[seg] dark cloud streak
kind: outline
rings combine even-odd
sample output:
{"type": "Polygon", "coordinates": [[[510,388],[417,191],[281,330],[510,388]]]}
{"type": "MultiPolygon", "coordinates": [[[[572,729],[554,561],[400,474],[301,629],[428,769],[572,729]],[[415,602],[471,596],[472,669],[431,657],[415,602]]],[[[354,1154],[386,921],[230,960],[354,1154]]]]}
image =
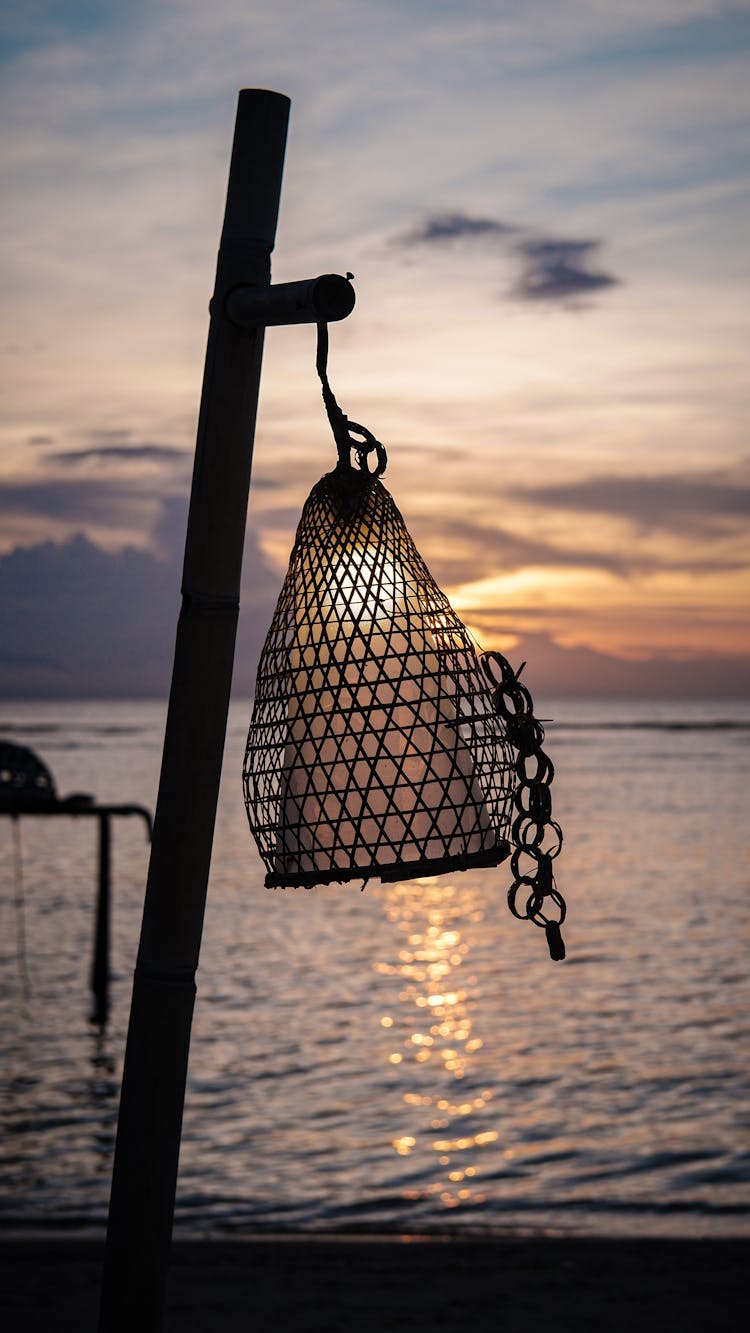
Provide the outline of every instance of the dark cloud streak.
{"type": "Polygon", "coordinates": [[[580,307],[583,298],[618,285],[621,280],[609,272],[593,270],[589,264],[602,243],[595,239],[563,239],[539,233],[534,229],[487,217],[478,217],[459,212],[446,212],[425,217],[417,226],[395,238],[397,244],[405,249],[456,243],[497,242],[520,262],[521,271],[509,294],[515,299],[535,302],[544,301],[580,307]]]}
{"type": "Polygon", "coordinates": [[[112,444],[62,451],[54,454],[53,461],[68,464],[94,459],[100,461],[168,461],[183,460],[188,457],[187,451],[179,447],[152,443],[140,444],[112,444]]]}
{"type": "MultiPolygon", "coordinates": [[[[624,660],[614,655],[585,647],[560,647],[543,629],[536,632],[526,632],[508,655],[513,664],[528,663],[523,676],[539,707],[546,699],[555,700],[561,696],[603,699],[603,708],[612,697],[670,698],[722,697],[728,699],[747,697],[750,678],[750,656],[746,654],[729,655],[706,653],[679,661],[659,652],[644,660],[624,660]]],[[[506,627],[508,634],[514,634],[514,626],[510,624],[506,627]]],[[[490,622],[487,629],[497,631],[496,623],[490,622]]],[[[556,721],[564,721],[556,709],[556,721]]]]}
{"type": "Polygon", "coordinates": [[[72,524],[103,524],[120,522],[131,528],[137,522],[144,506],[150,507],[161,498],[154,491],[153,482],[140,484],[124,482],[121,478],[98,478],[89,477],[81,479],[61,478],[55,479],[7,481],[0,483],[0,521],[3,516],[49,518],[72,524]]]}
{"type": "MultiPolygon", "coordinates": [[[[154,507],[162,504],[178,491],[183,495],[187,489],[182,468],[162,471],[161,475],[140,478],[112,470],[108,475],[51,475],[0,481],[0,523],[6,518],[53,519],[73,527],[114,524],[133,531],[144,527],[149,528],[153,519],[154,507]]],[[[158,450],[154,461],[189,464],[190,454],[176,448],[163,455],[168,446],[152,446],[158,450]]],[[[273,478],[260,476],[253,479],[253,489],[274,489],[282,483],[273,478]]],[[[69,451],[76,457],[62,460],[62,467],[74,467],[88,451],[69,451]]],[[[61,456],[45,457],[46,462],[59,463],[61,456]]],[[[146,460],[152,457],[150,452],[143,455],[146,460]]]]}
{"type": "MultiPolygon", "coordinates": [[[[603,570],[621,579],[659,572],[679,572],[685,574],[703,574],[709,567],[712,572],[729,573],[745,568],[746,561],[740,552],[735,558],[709,557],[705,547],[697,551],[692,546],[686,556],[666,558],[643,550],[636,544],[627,553],[581,547],[556,545],[539,538],[526,538],[499,526],[488,526],[458,519],[437,519],[420,516],[409,521],[418,544],[438,582],[453,585],[468,583],[530,567],[554,570],[579,569],[603,570]]],[[[526,499],[530,493],[515,491],[526,499]]]]}
{"type": "Polygon", "coordinates": [[[547,239],[543,240],[523,240],[516,248],[523,257],[525,266],[516,288],[516,294],[523,299],[532,301],[545,300],[565,301],[618,285],[620,280],[607,273],[593,271],[587,267],[590,258],[600,247],[600,242],[592,240],[568,241],[547,239]]]}
{"type": "Polygon", "coordinates": [[[471,582],[500,573],[513,572],[528,566],[552,568],[587,568],[604,569],[616,574],[626,573],[621,561],[607,552],[563,549],[538,539],[526,538],[501,527],[482,525],[467,520],[425,517],[409,520],[418,545],[425,556],[429,552],[428,562],[438,581],[451,584],[471,582]]]}
{"type": "Polygon", "coordinates": [[[496,219],[475,217],[460,213],[444,213],[428,217],[411,231],[404,234],[397,238],[397,243],[404,246],[411,246],[483,238],[504,238],[518,230],[515,226],[496,219]]]}
{"type": "Polygon", "coordinates": [[[750,485],[738,479],[735,483],[726,473],[706,472],[687,476],[681,474],[641,475],[622,477],[607,475],[556,485],[515,488],[513,494],[537,504],[584,514],[593,513],[628,519],[642,528],[658,528],[698,533],[707,539],[726,535],[726,527],[716,520],[736,520],[750,515],[750,485]]]}

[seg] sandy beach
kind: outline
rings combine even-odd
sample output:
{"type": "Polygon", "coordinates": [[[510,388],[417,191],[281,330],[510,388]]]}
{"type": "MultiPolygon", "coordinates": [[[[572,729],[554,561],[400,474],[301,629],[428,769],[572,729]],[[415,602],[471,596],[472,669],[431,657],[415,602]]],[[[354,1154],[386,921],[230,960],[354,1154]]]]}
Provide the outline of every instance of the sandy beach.
{"type": "MultiPolygon", "coordinates": [[[[568,1333],[670,1333],[719,1333],[742,1326],[747,1315],[747,1242],[742,1240],[643,1240],[559,1238],[467,1239],[408,1237],[296,1236],[224,1241],[176,1241],[169,1280],[166,1329],[171,1333],[235,1333],[252,1328],[256,1333],[387,1333],[410,1329],[410,1333],[491,1333],[568,1333]]],[[[0,1264],[0,1305],[4,1333],[85,1333],[96,1328],[102,1242],[67,1238],[11,1239],[2,1244],[0,1264]]]]}

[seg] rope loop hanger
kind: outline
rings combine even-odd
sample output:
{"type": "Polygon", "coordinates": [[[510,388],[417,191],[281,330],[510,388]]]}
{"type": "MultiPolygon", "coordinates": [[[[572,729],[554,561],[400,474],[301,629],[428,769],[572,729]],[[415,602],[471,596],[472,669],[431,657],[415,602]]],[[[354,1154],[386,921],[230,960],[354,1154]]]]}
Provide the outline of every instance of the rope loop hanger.
{"type": "Polygon", "coordinates": [[[389,492],[380,480],[388,462],[385,447],[370,431],[343,413],[328,382],[328,328],[323,322],[317,326],[316,368],[337,452],[337,465],[312,488],[303,510],[284,583],[260,658],[243,771],[245,800],[250,826],[265,864],[267,888],[303,887],[375,878],[388,882],[498,864],[509,857],[514,882],[507,896],[512,915],[544,928],[552,959],[566,956],[560,933],[566,906],[554,880],[553,863],[563,841],[559,826],[552,818],[550,787],[555,767],[541,748],[545,729],[534,715],[531,694],[502,655],[482,652],[425,565],[389,492]]]}
{"type": "Polygon", "coordinates": [[[368,476],[379,477],[385,472],[387,464],[387,454],[384,446],[367,428],[349,419],[340,407],[333,393],[328,379],[327,370],[329,343],[327,323],[320,323],[317,327],[317,342],[316,369],[321,382],[323,399],[337,448],[339,468],[351,472],[358,472],[368,476]],[[370,467],[370,456],[375,453],[375,467],[370,467]],[[352,453],[356,457],[357,467],[353,468],[352,453]]]}

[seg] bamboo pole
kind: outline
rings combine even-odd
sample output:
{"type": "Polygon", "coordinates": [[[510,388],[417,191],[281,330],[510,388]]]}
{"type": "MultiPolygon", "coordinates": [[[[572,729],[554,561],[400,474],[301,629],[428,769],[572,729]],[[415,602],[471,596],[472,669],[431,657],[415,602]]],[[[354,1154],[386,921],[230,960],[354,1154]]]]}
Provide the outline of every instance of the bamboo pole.
{"type": "Polygon", "coordinates": [[[263,327],[244,330],[226,318],[226,298],[234,287],[268,287],[278,211],[290,99],[273,91],[243,90],[239,97],[225,212],[211,312],[186,542],[180,613],[151,854],[124,1067],[105,1258],[100,1323],[101,1333],[150,1333],[162,1327],[195,986],[231,684],[242,556],[263,345],[263,327]]]}

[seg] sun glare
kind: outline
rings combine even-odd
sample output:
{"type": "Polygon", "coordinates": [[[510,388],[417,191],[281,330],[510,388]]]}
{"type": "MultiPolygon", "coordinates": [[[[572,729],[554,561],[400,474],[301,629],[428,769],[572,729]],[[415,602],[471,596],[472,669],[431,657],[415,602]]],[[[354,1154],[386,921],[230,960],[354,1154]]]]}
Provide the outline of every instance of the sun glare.
{"type": "Polygon", "coordinates": [[[481,1067],[482,1038],[475,1033],[474,978],[466,971],[475,931],[481,928],[483,912],[474,889],[433,877],[390,886],[387,898],[387,915],[403,937],[396,961],[376,964],[376,972],[402,980],[400,1013],[384,1015],[379,1022],[387,1031],[390,1044],[397,1033],[399,1049],[384,1048],[384,1058],[404,1087],[400,1100],[410,1113],[401,1133],[392,1140],[392,1147],[399,1156],[419,1155],[429,1175],[428,1184],[406,1190],[407,1198],[437,1198],[446,1209],[483,1201],[476,1184],[482,1173],[482,1153],[500,1140],[489,1109],[490,1089],[475,1090],[481,1067]]]}

